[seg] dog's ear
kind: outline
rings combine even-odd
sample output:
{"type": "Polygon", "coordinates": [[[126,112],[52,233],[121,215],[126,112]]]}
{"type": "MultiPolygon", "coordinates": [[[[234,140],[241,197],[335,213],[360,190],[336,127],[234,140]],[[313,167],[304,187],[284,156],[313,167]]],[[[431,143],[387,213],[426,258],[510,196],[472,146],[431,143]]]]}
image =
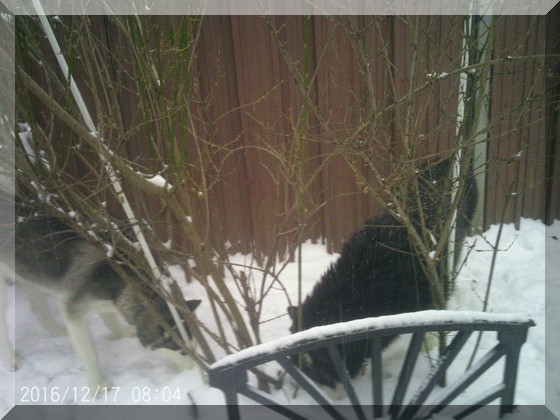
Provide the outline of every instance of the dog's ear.
{"type": "Polygon", "coordinates": [[[187,302],[187,306],[191,312],[193,311],[200,305],[201,301],[202,300],[188,300],[187,302]]]}
{"type": "Polygon", "coordinates": [[[293,322],[296,322],[297,319],[298,307],[292,305],[287,308],[287,311],[289,315],[293,322]]]}

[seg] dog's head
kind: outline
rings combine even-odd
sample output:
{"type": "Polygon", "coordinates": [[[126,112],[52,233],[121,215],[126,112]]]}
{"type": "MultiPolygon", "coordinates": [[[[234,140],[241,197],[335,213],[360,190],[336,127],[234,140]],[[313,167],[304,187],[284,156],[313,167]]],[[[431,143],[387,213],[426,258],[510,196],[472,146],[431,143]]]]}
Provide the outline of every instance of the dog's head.
{"type": "MultiPolygon", "coordinates": [[[[179,338],[180,336],[178,327],[165,299],[155,292],[152,293],[146,306],[139,310],[135,320],[136,328],[138,337],[143,346],[155,351],[161,351],[167,353],[173,352],[180,356],[184,356],[185,352],[181,350],[181,347],[174,336],[174,334],[169,331],[169,327],[179,338]]],[[[189,300],[185,302],[186,307],[192,312],[198,307],[201,302],[200,300],[189,300]]],[[[192,335],[184,321],[182,321],[189,338],[192,339],[192,335]]]]}
{"type": "MultiPolygon", "coordinates": [[[[330,394],[336,398],[340,391],[341,382],[338,374],[332,362],[327,350],[322,348],[304,353],[300,353],[292,356],[291,360],[305,375],[318,384],[325,387],[330,394]]],[[[290,306],[287,311],[293,321],[290,330],[292,334],[312,327],[312,325],[306,325],[306,320],[305,313],[302,313],[301,328],[298,319],[298,308],[294,306],[290,306]]]]}

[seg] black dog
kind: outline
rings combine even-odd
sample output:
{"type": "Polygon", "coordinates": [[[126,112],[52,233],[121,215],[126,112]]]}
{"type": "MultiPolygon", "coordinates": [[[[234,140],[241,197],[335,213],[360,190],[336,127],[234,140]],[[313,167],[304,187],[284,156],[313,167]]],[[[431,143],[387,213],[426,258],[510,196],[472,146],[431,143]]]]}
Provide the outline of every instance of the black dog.
{"type": "MultiPolygon", "coordinates": [[[[434,304],[426,275],[410,242],[406,226],[385,210],[376,218],[366,220],[363,229],[355,233],[343,247],[340,257],[326,272],[302,305],[302,330],[317,326],[371,317],[433,309],[434,304]]],[[[437,241],[443,223],[449,215],[451,197],[449,185],[451,165],[449,159],[436,163],[428,163],[418,168],[418,190],[413,189],[410,182],[406,196],[406,205],[412,222],[417,225],[422,217],[426,227],[437,241]],[[418,209],[418,197],[423,208],[418,209]]],[[[303,371],[317,383],[333,388],[341,381],[325,349],[309,352],[303,359],[303,371]]],[[[455,243],[461,243],[468,232],[477,203],[477,189],[475,179],[467,176],[458,206],[455,243]]],[[[368,342],[355,342],[339,348],[349,374],[352,378],[358,373],[368,355],[368,342]]],[[[292,306],[287,309],[293,321],[291,333],[298,331],[297,314],[299,308],[292,306]]],[[[449,294],[449,282],[443,268],[439,274],[444,283],[445,299],[449,294]]],[[[391,340],[387,339],[381,345],[386,346],[391,340]]]]}

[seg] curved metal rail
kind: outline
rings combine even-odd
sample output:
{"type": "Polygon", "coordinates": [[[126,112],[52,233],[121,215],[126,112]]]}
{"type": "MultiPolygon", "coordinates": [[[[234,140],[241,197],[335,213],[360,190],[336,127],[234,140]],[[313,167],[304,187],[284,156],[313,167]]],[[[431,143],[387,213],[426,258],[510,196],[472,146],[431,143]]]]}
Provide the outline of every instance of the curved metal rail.
{"type": "Polygon", "coordinates": [[[512,411],[520,350],[527,337],[528,329],[536,324],[530,319],[514,315],[502,315],[472,312],[436,311],[424,311],[411,314],[392,315],[318,327],[247,349],[225,357],[211,366],[209,370],[210,385],[222,390],[225,394],[229,419],[240,419],[238,393],[243,395],[265,406],[290,419],[307,419],[306,415],[293,406],[288,406],[248,384],[248,370],[271,361],[277,361],[286,371],[324,410],[324,418],[347,419],[326,395],[292,363],[289,356],[308,351],[326,347],[339,374],[354,411],[355,417],[359,419],[387,417],[393,419],[426,419],[446,408],[452,408],[446,415],[456,419],[461,419],[494,400],[501,399],[499,416],[512,411]],[[359,400],[344,367],[344,361],[337,350],[337,345],[361,340],[371,340],[372,386],[372,401],[365,407],[359,400]],[[451,382],[437,397],[425,405],[430,395],[462,348],[471,334],[477,331],[495,331],[497,335],[497,344],[483,356],[462,375],[451,382]],[[381,344],[382,337],[412,333],[411,339],[390,404],[387,409],[383,406],[381,344]],[[425,333],[440,332],[457,332],[421,385],[406,404],[404,400],[425,333]],[[501,383],[482,393],[465,405],[449,407],[452,402],[479,377],[502,358],[506,359],[501,383]]]}

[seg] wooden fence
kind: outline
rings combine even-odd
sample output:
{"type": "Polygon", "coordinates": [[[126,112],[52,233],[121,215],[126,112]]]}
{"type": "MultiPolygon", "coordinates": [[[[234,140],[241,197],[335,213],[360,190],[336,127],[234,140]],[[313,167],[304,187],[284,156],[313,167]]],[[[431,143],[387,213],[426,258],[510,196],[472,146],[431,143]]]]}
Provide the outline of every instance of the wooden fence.
{"type": "MultiPolygon", "coordinates": [[[[192,216],[202,230],[208,228],[229,243],[231,252],[256,250],[267,253],[278,234],[286,236],[278,251],[280,255],[290,249],[290,234],[305,217],[304,239],[326,240],[330,250],[338,251],[341,242],[362,225],[363,220],[380,212],[384,206],[374,197],[378,180],[364,161],[339,151],[367,148],[380,174],[388,174],[411,140],[415,141],[414,157],[434,156],[452,148],[457,137],[457,111],[459,98],[463,18],[450,16],[329,18],[322,16],[208,16],[203,19],[177,16],[140,18],[143,48],[152,55],[155,75],[169,74],[159,93],[171,101],[179,91],[190,101],[189,114],[178,114],[172,123],[184,150],[180,153],[192,166],[193,185],[185,185],[199,207],[192,216]],[[190,37],[184,44],[191,67],[187,61],[172,74],[167,67],[171,56],[159,53],[158,46],[172,44],[183,34],[199,34],[196,43],[190,37]],[[408,95],[412,100],[410,106],[395,106],[408,95]],[[376,122],[366,119],[377,114],[376,122]]],[[[544,53],[558,51],[558,30],[543,17],[505,16],[494,19],[495,42],[489,94],[490,111],[487,150],[488,167],[485,180],[484,228],[499,221],[518,222],[521,217],[551,220],[560,216],[557,156],[553,157],[558,133],[557,114],[558,64],[545,63],[544,53]]],[[[77,57],[72,61],[75,76],[94,115],[102,111],[93,94],[105,77],[119,85],[118,102],[122,124],[129,132],[118,141],[119,150],[138,166],[155,171],[153,144],[160,144],[164,162],[172,152],[164,144],[145,141],[160,127],[141,111],[143,82],[134,66],[134,53],[120,39],[114,18],[93,16],[81,22],[103,47],[108,73],[91,75],[77,57]]],[[[80,43],[75,40],[78,16],[53,21],[65,47],[80,57],[80,43]]],[[[48,86],[46,72],[34,63],[20,38],[17,43],[18,59],[41,85],[48,86]]],[[[68,142],[69,131],[58,123],[52,141],[57,148],[68,142]]],[[[76,179],[87,179],[89,170],[78,160],[67,164],[76,179]]],[[[47,111],[27,102],[24,107],[34,107],[37,124],[49,124],[47,111]]],[[[143,203],[148,213],[161,210],[159,203],[143,203]]],[[[135,196],[138,208],[146,197],[135,196]]],[[[40,47],[49,54],[47,44],[40,47]]]]}

